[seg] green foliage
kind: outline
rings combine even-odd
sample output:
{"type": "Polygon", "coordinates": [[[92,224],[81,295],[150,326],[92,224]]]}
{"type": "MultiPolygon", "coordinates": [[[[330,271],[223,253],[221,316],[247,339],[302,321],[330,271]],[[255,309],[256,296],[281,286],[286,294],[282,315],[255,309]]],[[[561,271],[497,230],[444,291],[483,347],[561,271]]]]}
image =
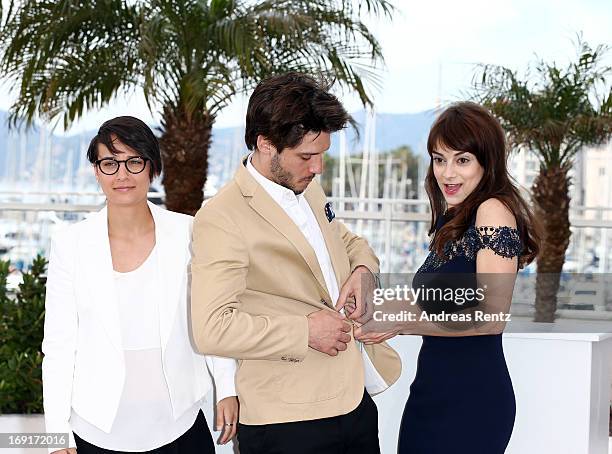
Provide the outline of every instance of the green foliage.
{"type": "Polygon", "coordinates": [[[390,17],[394,7],[386,0],[205,0],[154,0],[144,1],[110,0],[25,0],[12,3],[0,33],[0,73],[13,80],[19,97],[9,112],[12,124],[24,118],[29,125],[38,115],[45,119],[63,119],[65,128],[82,116],[86,109],[100,109],[116,95],[142,88],[150,108],[183,109],[191,116],[207,111],[214,116],[236,93],[247,90],[264,77],[289,70],[324,75],[358,94],[363,103],[371,103],[366,84],[381,85],[376,72],[376,65],[384,60],[380,46],[360,17],[365,13],[390,17]]]}
{"type": "Polygon", "coordinates": [[[23,274],[23,279],[15,295],[10,295],[7,291],[6,284],[9,271],[9,262],[0,260],[0,337],[1,341],[0,350],[0,413],[42,413],[42,375],[41,371],[42,359],[41,346],[43,337],[45,288],[46,280],[45,274],[47,262],[44,257],[39,256],[34,259],[31,269],[23,274]]]}
{"type": "Polygon", "coordinates": [[[612,68],[601,64],[609,47],[601,45],[593,49],[579,37],[577,45],[578,54],[576,60],[565,67],[560,67],[553,63],[537,61],[522,79],[516,71],[500,66],[482,65],[474,80],[474,96],[476,100],[486,105],[501,122],[515,148],[526,148],[538,154],[542,167],[547,169],[555,167],[569,168],[576,153],[584,146],[605,144],[612,136],[612,89],[611,84],[612,68]]]}

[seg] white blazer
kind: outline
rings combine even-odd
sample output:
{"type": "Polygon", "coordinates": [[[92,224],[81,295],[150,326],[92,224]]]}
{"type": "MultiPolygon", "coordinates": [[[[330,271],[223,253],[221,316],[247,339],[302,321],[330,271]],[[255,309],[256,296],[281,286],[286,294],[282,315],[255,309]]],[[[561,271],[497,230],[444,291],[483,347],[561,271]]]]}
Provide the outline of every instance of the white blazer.
{"type": "MultiPolygon", "coordinates": [[[[104,431],[110,432],[119,404],[125,377],[125,368],[107,224],[107,210],[105,208],[86,219],[70,226],[52,237],[47,281],[46,310],[42,349],[44,356],[42,368],[44,412],[47,432],[69,433],[71,447],[75,445],[69,421],[71,408],[84,419],[104,431]]],[[[154,219],[158,262],[158,277],[163,293],[163,302],[160,308],[160,330],[163,371],[168,385],[173,413],[176,418],[207,394],[212,384],[206,369],[206,363],[215,379],[217,401],[236,394],[234,382],[236,363],[233,359],[203,356],[195,352],[191,342],[189,314],[189,272],[192,217],[168,211],[148,203],[154,219]]]]}

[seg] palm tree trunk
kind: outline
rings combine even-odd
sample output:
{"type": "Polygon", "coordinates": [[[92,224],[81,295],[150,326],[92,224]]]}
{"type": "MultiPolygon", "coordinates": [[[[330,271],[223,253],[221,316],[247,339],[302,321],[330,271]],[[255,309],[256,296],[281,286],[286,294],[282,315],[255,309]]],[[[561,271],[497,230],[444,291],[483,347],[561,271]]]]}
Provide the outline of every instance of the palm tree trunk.
{"type": "Polygon", "coordinates": [[[567,172],[569,167],[556,167],[541,169],[533,184],[532,191],[536,218],[541,223],[542,233],[542,242],[537,264],[535,315],[534,322],[554,322],[557,303],[557,294],[559,289],[560,277],[571,233],[569,219],[569,186],[570,182],[567,172]]]}
{"type": "Polygon", "coordinates": [[[207,112],[197,112],[191,115],[187,115],[181,104],[177,110],[167,106],[163,110],[162,125],[163,133],[160,139],[160,145],[163,162],[163,176],[162,183],[166,194],[165,205],[168,210],[194,215],[202,205],[203,199],[203,190],[207,175],[208,159],[208,154],[211,142],[211,136],[212,128],[215,118],[207,112]]]}

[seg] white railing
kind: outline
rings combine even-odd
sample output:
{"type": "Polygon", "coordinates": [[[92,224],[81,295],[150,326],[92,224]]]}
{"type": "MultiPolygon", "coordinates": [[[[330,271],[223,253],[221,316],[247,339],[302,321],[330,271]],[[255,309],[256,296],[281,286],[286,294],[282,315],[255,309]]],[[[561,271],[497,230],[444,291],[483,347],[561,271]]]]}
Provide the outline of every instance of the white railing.
{"type": "MultiPolygon", "coordinates": [[[[429,240],[427,234],[430,224],[429,202],[425,200],[330,198],[338,219],[343,220],[352,230],[368,239],[381,259],[381,269],[386,272],[413,272],[426,254],[429,240]]],[[[104,203],[104,194],[95,192],[82,193],[70,192],[0,192],[0,258],[3,254],[2,247],[19,246],[27,243],[31,247],[37,245],[39,252],[45,253],[48,245],[48,237],[59,224],[76,221],[84,217],[88,212],[97,211],[104,203]],[[7,231],[10,238],[6,239],[7,231]]],[[[612,272],[612,254],[607,245],[612,243],[612,207],[572,207],[570,217],[573,233],[567,259],[569,271],[582,271],[589,266],[591,271],[612,272]]],[[[163,199],[163,192],[150,192],[149,197],[159,200],[163,199]]]]}
{"type": "MultiPolygon", "coordinates": [[[[430,218],[429,203],[425,200],[330,198],[337,218],[343,221],[351,230],[367,239],[380,259],[382,272],[393,273],[414,273],[428,253],[430,218]]],[[[0,193],[0,259],[9,259],[13,265],[20,269],[28,265],[38,253],[46,255],[52,234],[64,225],[84,218],[88,213],[99,210],[104,205],[104,195],[99,193],[55,193],[51,195],[47,193],[16,193],[12,194],[0,193]]],[[[566,259],[566,271],[581,272],[612,272],[612,250],[603,249],[607,254],[601,254],[602,245],[610,244],[612,224],[612,208],[584,207],[575,207],[571,210],[572,236],[566,259]],[[594,259],[593,250],[599,246],[599,260],[594,259]],[[586,211],[594,212],[594,216],[585,216],[586,211]]],[[[569,309],[560,308],[559,315],[570,318],[611,319],[612,312],[569,309]]],[[[149,197],[159,200],[162,193],[150,192],[149,197]]],[[[533,302],[528,302],[526,311],[533,311],[533,302]]],[[[601,295],[607,302],[612,295],[601,295]]],[[[533,267],[526,271],[535,271],[533,267]]]]}

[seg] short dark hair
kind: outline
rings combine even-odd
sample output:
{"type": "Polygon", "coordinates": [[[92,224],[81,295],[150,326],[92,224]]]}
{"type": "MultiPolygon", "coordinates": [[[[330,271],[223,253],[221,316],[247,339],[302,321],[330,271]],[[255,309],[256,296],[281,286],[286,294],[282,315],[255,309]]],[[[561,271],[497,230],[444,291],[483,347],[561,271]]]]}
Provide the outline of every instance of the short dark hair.
{"type": "Polygon", "coordinates": [[[266,137],[280,153],[284,148],[291,148],[300,144],[306,134],[310,132],[333,132],[343,129],[348,123],[355,125],[353,118],[349,115],[337,98],[329,92],[330,84],[321,79],[296,72],[290,72],[268,78],[259,83],[250,97],[246,117],[245,141],[248,149],[253,151],[256,147],[258,134],[266,137]]]}
{"type": "Polygon", "coordinates": [[[133,149],[141,156],[150,160],[150,180],[161,174],[162,168],[162,161],[160,152],[159,143],[152,131],[142,120],[131,116],[119,116],[103,123],[96,134],[92,139],[87,150],[87,158],[93,165],[98,159],[98,144],[102,143],[114,154],[118,153],[113,144],[112,136],[116,136],[119,141],[133,149]]]}

